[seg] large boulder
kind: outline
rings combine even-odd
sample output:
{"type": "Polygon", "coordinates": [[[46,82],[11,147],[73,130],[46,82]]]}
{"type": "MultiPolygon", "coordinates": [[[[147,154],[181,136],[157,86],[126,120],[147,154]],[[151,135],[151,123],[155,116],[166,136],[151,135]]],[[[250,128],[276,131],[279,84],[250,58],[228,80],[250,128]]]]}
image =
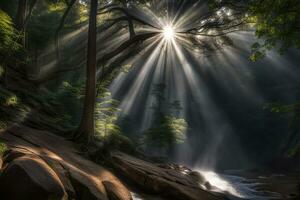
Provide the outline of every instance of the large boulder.
{"type": "MultiPolygon", "coordinates": [[[[46,166],[52,170],[43,170],[45,171],[52,171],[54,175],[56,182],[59,182],[60,187],[67,193],[69,199],[84,200],[110,200],[113,198],[117,197],[121,200],[128,200],[129,191],[116,176],[107,169],[106,168],[86,159],[79,154],[80,150],[77,145],[58,136],[46,131],[38,130],[23,126],[15,126],[0,134],[0,138],[6,141],[13,148],[5,155],[4,162],[4,168],[8,169],[18,161],[31,156],[39,158],[43,160],[43,166],[46,166]],[[112,185],[106,184],[103,182],[109,182],[113,183],[112,185]],[[113,192],[111,188],[115,188],[113,192]]],[[[17,169],[23,173],[22,177],[26,178],[30,181],[34,183],[35,186],[25,190],[32,191],[31,188],[44,186],[44,184],[37,184],[33,181],[35,177],[42,176],[36,174],[36,169],[26,170],[17,165],[17,169]]],[[[4,188],[9,188],[11,189],[6,191],[13,191],[16,186],[14,182],[19,179],[12,174],[5,170],[7,174],[3,180],[5,180],[3,184],[10,183],[4,188]]],[[[45,199],[41,197],[33,198],[28,197],[27,199],[33,200],[37,199],[42,200],[45,199]]],[[[61,194],[60,189],[54,190],[54,194],[61,194]]],[[[2,200],[2,194],[0,194],[0,199],[2,200]]],[[[25,193],[23,189],[20,193],[25,193]]],[[[10,198],[6,198],[10,200],[15,200],[10,198]]],[[[42,191],[46,190],[42,187],[42,191]]],[[[63,195],[59,195],[59,199],[63,195]]],[[[49,180],[49,175],[46,176],[49,180]]]]}
{"type": "Polygon", "coordinates": [[[108,198],[111,200],[132,200],[132,197],[130,193],[126,187],[118,181],[116,180],[106,180],[102,182],[106,190],[108,198]]]}
{"type": "Polygon", "coordinates": [[[3,172],[0,177],[0,188],[1,200],[49,200],[47,199],[56,200],[63,200],[67,199],[67,195],[63,186],[60,180],[54,171],[40,158],[36,156],[30,155],[19,157],[13,160],[4,168],[3,172]]]}
{"type": "Polygon", "coordinates": [[[225,197],[219,194],[215,194],[202,189],[197,179],[191,175],[185,173],[174,169],[163,168],[149,162],[144,161],[125,154],[120,152],[114,152],[111,156],[111,163],[117,171],[138,185],[143,189],[150,193],[153,193],[161,195],[169,199],[184,200],[217,200],[226,199],[225,197]]]}
{"type": "Polygon", "coordinates": [[[103,185],[99,179],[94,179],[94,177],[90,176],[86,176],[83,172],[77,169],[77,170],[72,169],[68,169],[69,173],[69,177],[72,184],[76,192],[76,199],[81,200],[109,200],[107,197],[104,186],[103,185]]]}

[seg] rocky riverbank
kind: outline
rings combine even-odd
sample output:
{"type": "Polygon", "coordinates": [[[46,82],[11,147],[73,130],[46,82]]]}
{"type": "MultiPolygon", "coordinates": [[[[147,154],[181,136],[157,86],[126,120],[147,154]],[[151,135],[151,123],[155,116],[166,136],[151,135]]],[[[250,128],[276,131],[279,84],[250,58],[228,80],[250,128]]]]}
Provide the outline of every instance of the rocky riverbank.
{"type": "Polygon", "coordinates": [[[1,168],[0,183],[0,188],[1,200],[42,200],[46,199],[59,200],[132,200],[133,198],[131,191],[125,182],[131,181],[135,189],[160,196],[162,196],[167,199],[190,200],[220,200],[226,198],[222,195],[209,192],[201,187],[201,176],[185,169],[186,168],[179,169],[169,165],[159,165],[136,158],[120,152],[112,152],[107,160],[109,166],[102,166],[91,161],[81,155],[80,151],[75,144],[49,132],[38,130],[23,126],[14,126],[4,131],[0,132],[0,137],[7,145],[8,149],[3,156],[3,164],[1,168]],[[121,180],[116,176],[115,172],[123,178],[121,180]]]}

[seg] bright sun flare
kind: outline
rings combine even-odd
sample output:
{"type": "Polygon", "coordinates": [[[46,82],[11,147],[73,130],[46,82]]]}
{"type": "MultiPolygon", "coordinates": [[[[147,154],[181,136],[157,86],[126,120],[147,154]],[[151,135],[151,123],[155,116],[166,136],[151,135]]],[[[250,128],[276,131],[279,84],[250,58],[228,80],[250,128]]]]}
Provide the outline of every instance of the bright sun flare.
{"type": "Polygon", "coordinates": [[[163,29],[163,34],[165,39],[168,40],[172,40],[173,39],[175,34],[174,30],[172,26],[165,26],[163,29]]]}

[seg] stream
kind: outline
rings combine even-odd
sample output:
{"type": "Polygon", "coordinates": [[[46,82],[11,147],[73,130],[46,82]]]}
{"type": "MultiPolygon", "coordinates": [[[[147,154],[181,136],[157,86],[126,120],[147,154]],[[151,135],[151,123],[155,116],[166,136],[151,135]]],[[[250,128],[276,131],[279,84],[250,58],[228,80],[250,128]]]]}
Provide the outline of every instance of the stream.
{"type": "Polygon", "coordinates": [[[235,175],[236,173],[241,174],[242,172],[237,170],[235,171],[230,170],[223,173],[217,173],[212,171],[202,170],[196,170],[200,172],[209,182],[212,187],[211,191],[223,193],[230,199],[233,200],[247,199],[248,200],[261,200],[278,199],[281,197],[280,194],[274,193],[275,192],[260,191],[256,188],[262,184],[258,178],[246,178],[241,176],[235,175]]]}
{"type": "MultiPolygon", "coordinates": [[[[277,193],[257,190],[258,186],[263,184],[260,179],[264,177],[252,178],[246,178],[240,175],[234,175],[237,174],[243,174],[243,172],[239,170],[232,170],[224,171],[223,173],[219,173],[211,171],[198,169],[196,171],[200,172],[207,181],[208,179],[210,186],[210,191],[215,192],[222,193],[226,195],[228,199],[233,200],[240,200],[244,199],[249,200],[261,200],[280,199],[281,195],[277,193]]],[[[164,200],[161,198],[156,196],[143,194],[139,193],[132,193],[133,200],[164,200]]],[[[207,189],[204,186],[203,189],[207,189]]]]}

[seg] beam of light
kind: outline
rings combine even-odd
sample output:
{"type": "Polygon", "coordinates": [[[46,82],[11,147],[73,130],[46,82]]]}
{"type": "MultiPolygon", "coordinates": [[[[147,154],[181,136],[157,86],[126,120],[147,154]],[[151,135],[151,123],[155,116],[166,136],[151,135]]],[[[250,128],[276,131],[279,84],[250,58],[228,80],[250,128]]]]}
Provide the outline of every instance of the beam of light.
{"type": "Polygon", "coordinates": [[[148,59],[145,63],[138,77],[134,82],[133,85],[130,90],[127,94],[120,106],[123,109],[124,113],[130,113],[130,111],[135,104],[138,99],[140,92],[138,91],[142,90],[145,85],[145,81],[148,77],[151,67],[155,62],[159,55],[163,44],[164,43],[160,42],[157,45],[157,47],[150,55],[148,59]]]}
{"type": "Polygon", "coordinates": [[[175,35],[175,31],[173,27],[170,25],[168,25],[164,27],[163,30],[163,34],[164,38],[166,41],[170,41],[174,39],[175,35]]]}
{"type": "MultiPolygon", "coordinates": [[[[196,71],[190,62],[190,59],[187,58],[185,53],[177,42],[172,42],[173,47],[175,55],[176,55],[178,64],[181,66],[182,72],[182,76],[184,76],[186,80],[185,90],[192,91],[191,99],[196,99],[194,106],[199,108],[198,114],[202,117],[208,131],[213,134],[211,135],[212,139],[208,141],[209,145],[207,147],[204,151],[204,155],[199,161],[199,165],[211,168],[215,167],[217,161],[216,161],[215,157],[217,157],[218,153],[223,142],[227,138],[232,138],[232,128],[230,123],[226,119],[226,118],[212,99],[212,98],[204,81],[199,78],[196,71]],[[218,126],[215,125],[218,124],[218,126]]],[[[191,105],[183,104],[184,110],[188,110],[191,105]]],[[[189,101],[190,100],[186,100],[185,103],[189,101]]]]}
{"type": "MultiPolygon", "coordinates": [[[[202,172],[205,178],[209,180],[210,184],[225,192],[237,197],[243,197],[245,194],[241,189],[237,182],[232,182],[232,179],[212,171],[225,156],[227,152],[235,152],[235,160],[241,160],[246,166],[249,161],[240,147],[239,138],[235,136],[236,133],[235,128],[222,109],[224,105],[216,104],[214,93],[208,85],[214,77],[213,83],[218,82],[227,93],[231,92],[240,91],[242,96],[248,96],[252,99],[256,98],[260,98],[260,94],[256,90],[255,83],[248,74],[252,75],[250,70],[241,70],[245,67],[248,68],[249,64],[244,67],[247,58],[241,59],[242,55],[240,49],[228,48],[223,52],[208,58],[204,56],[196,62],[193,58],[195,58],[205,53],[206,42],[208,45],[211,39],[200,35],[196,39],[200,40],[201,45],[196,46],[191,39],[184,34],[181,34],[181,30],[185,30],[198,24],[204,25],[207,23],[215,21],[215,18],[203,19],[199,21],[194,20],[200,13],[193,8],[187,14],[179,15],[176,20],[165,19],[158,16],[153,19],[158,22],[160,30],[149,28],[149,30],[140,30],[140,32],[145,31],[158,31],[159,35],[154,44],[154,48],[148,51],[143,51],[147,56],[138,59],[133,65],[142,69],[129,75],[130,79],[123,78],[121,82],[119,76],[111,87],[112,94],[124,93],[122,85],[128,84],[127,80],[133,82],[126,89],[125,93],[120,100],[120,106],[122,113],[130,115],[139,122],[134,124],[138,134],[143,134],[143,131],[150,127],[154,116],[150,109],[153,102],[153,98],[151,94],[151,84],[166,83],[166,98],[165,102],[171,102],[170,100],[180,100],[182,108],[182,117],[189,121],[193,118],[194,121],[199,121],[199,126],[193,124],[192,128],[197,131],[190,130],[187,142],[174,152],[180,162],[191,163],[192,161],[194,166],[203,167],[211,170],[202,172]],[[195,144],[203,144],[199,152],[195,152],[195,144]],[[228,144],[228,140],[232,145],[229,147],[223,144],[228,144]],[[196,163],[194,156],[197,156],[196,163]],[[197,137],[192,135],[197,133],[197,137]]],[[[245,49],[241,46],[248,41],[244,32],[238,43],[240,48],[245,49]]],[[[106,45],[110,48],[125,38],[120,37],[106,45]]],[[[231,12],[222,13],[221,11],[216,15],[221,16],[231,15],[231,12]]],[[[204,30],[200,29],[197,31],[201,32],[204,30]]],[[[249,40],[249,46],[252,40],[249,40]]]]}
{"type": "MultiPolygon", "coordinates": [[[[201,36],[196,37],[204,44],[196,46],[190,38],[180,33],[184,30],[198,24],[204,25],[215,20],[215,18],[202,19],[198,21],[195,20],[200,13],[195,8],[191,8],[191,12],[180,13],[176,20],[157,16],[153,20],[158,21],[160,31],[156,29],[159,33],[162,44],[156,44],[158,49],[153,49],[154,54],[147,59],[142,59],[139,65],[142,69],[133,79],[133,83],[128,93],[121,101],[121,107],[124,113],[131,114],[137,110],[139,102],[142,102],[147,116],[144,121],[150,122],[151,114],[148,108],[150,103],[143,102],[151,102],[151,95],[147,95],[143,90],[148,88],[149,82],[156,83],[164,82],[168,83],[168,79],[175,79],[167,85],[173,87],[165,90],[169,93],[167,97],[174,96],[174,99],[178,99],[182,101],[183,112],[192,113],[191,109],[200,108],[196,116],[202,116],[205,127],[211,135],[207,147],[202,147],[206,153],[204,157],[199,156],[199,162],[201,165],[214,166],[220,156],[218,152],[225,139],[229,138],[234,145],[230,121],[227,120],[227,116],[219,108],[223,106],[216,104],[213,100],[214,96],[210,94],[210,87],[206,85],[206,80],[211,81],[214,77],[227,93],[234,92],[236,88],[246,94],[240,96],[259,97],[260,95],[256,93],[255,82],[254,78],[253,84],[250,76],[252,71],[244,71],[240,70],[244,67],[244,60],[239,60],[241,56],[240,51],[235,55],[235,50],[231,48],[224,50],[224,54],[214,55],[208,59],[204,56],[196,62],[190,58],[196,55],[202,54],[206,46],[211,41],[207,37],[201,36]],[[167,58],[164,60],[159,57],[163,57],[164,51],[167,58]],[[194,51],[187,52],[187,47],[194,51]],[[162,77],[167,80],[159,81],[162,77]],[[167,48],[162,47],[164,42],[167,48]],[[177,87],[180,92],[176,92],[177,87]],[[233,86],[231,82],[236,83],[233,86]]],[[[125,83],[118,80],[113,91],[119,92],[118,88],[125,83]]],[[[231,13],[220,11],[216,14],[220,16],[225,16],[231,13]]],[[[241,42],[246,42],[245,38],[241,38],[241,42]]],[[[115,43],[111,43],[106,46],[111,47],[115,43]]],[[[119,43],[119,38],[114,42],[119,43]]],[[[201,10],[205,11],[205,7],[201,10]]],[[[190,116],[184,115],[186,118],[190,116]]]]}
{"type": "MultiPolygon", "coordinates": [[[[217,162],[218,152],[222,146],[223,142],[226,138],[232,138],[233,131],[229,122],[212,99],[209,89],[205,84],[205,80],[199,80],[198,72],[195,68],[195,62],[191,62],[189,57],[183,47],[184,43],[192,49],[196,49],[191,39],[180,33],[181,29],[185,30],[184,25],[193,20],[186,20],[187,23],[178,23],[169,19],[161,18],[154,18],[159,20],[161,25],[159,37],[161,41],[149,56],[147,59],[143,59],[141,63],[145,63],[141,67],[142,69],[136,78],[132,78],[133,82],[127,93],[121,100],[120,107],[125,114],[134,114],[142,107],[146,110],[143,113],[139,110],[139,118],[142,130],[148,127],[151,122],[153,117],[153,113],[149,111],[152,100],[149,84],[166,83],[167,87],[171,86],[172,88],[166,89],[166,102],[170,102],[169,99],[181,100],[182,104],[182,117],[188,119],[192,109],[199,108],[199,110],[192,113],[194,114],[197,112],[197,116],[201,116],[208,132],[212,135],[207,146],[204,147],[204,156],[199,159],[200,166],[210,167],[214,168],[217,162]],[[180,92],[172,91],[177,88],[180,92]],[[148,94],[143,90],[149,90],[148,94]]],[[[198,38],[204,41],[204,47],[207,38],[198,38]]],[[[114,89],[112,93],[119,93],[114,89]]],[[[179,20],[177,21],[184,22],[185,20],[179,20]]]]}
{"type": "MultiPolygon", "coordinates": [[[[139,54],[131,59],[130,63],[132,63],[132,66],[136,66],[138,65],[138,61],[140,61],[141,57],[146,59],[146,55],[151,54],[149,53],[153,51],[155,45],[157,45],[160,40],[161,42],[161,39],[159,38],[155,38],[151,40],[150,39],[149,43],[144,49],[141,56],[140,54],[139,54]]],[[[123,85],[124,85],[126,80],[124,79],[126,78],[128,74],[123,72],[122,71],[112,83],[109,88],[113,95],[116,93],[120,92],[122,90],[121,87],[123,85]]],[[[148,56],[147,57],[148,59],[148,56]]]]}

